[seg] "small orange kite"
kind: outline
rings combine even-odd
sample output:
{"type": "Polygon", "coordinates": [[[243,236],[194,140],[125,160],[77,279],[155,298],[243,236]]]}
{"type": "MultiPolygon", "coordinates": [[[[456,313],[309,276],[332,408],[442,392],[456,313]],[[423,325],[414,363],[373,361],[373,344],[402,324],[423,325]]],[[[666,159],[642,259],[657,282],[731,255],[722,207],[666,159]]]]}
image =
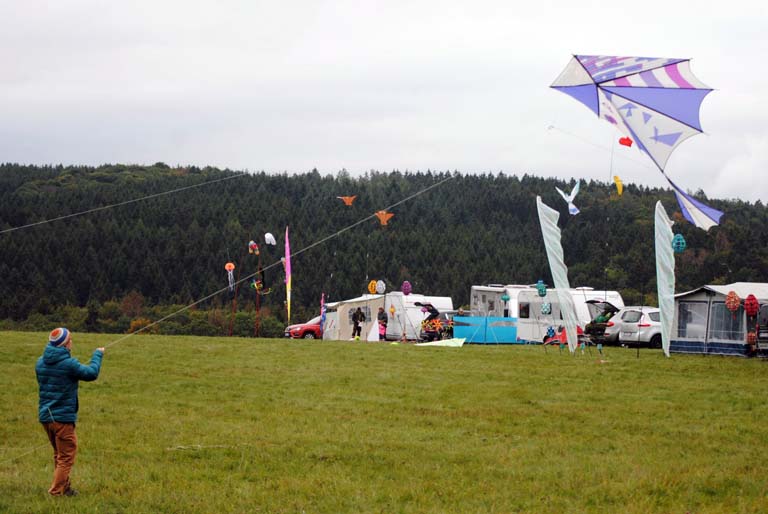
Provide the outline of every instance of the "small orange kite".
{"type": "Polygon", "coordinates": [[[357,195],[352,195],[354,196],[337,196],[337,198],[342,200],[346,206],[351,206],[355,199],[356,199],[357,195]]]}
{"type": "Polygon", "coordinates": [[[395,215],[392,213],[390,213],[384,210],[380,210],[375,213],[376,216],[379,220],[382,226],[388,224],[389,219],[393,217],[395,215]]]}

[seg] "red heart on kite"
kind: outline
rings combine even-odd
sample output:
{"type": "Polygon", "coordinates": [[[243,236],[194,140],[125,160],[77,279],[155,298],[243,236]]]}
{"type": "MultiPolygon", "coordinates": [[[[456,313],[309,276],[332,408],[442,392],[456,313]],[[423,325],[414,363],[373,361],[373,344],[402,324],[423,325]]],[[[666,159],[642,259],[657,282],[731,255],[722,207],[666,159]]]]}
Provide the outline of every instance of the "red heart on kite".
{"type": "Polygon", "coordinates": [[[632,139],[628,137],[623,137],[619,139],[619,143],[624,146],[631,147],[633,143],[632,139]]]}

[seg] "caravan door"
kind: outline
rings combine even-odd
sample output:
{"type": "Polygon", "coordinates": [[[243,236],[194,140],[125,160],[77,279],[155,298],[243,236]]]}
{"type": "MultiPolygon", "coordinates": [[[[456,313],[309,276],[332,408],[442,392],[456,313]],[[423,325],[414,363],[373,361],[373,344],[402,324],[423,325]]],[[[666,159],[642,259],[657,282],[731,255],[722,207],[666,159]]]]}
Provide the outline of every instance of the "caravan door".
{"type": "Polygon", "coordinates": [[[556,295],[552,294],[552,290],[544,297],[538,296],[537,290],[525,290],[518,293],[517,301],[518,317],[518,338],[526,341],[535,342],[543,342],[546,337],[547,329],[551,326],[556,328],[563,323],[556,295]],[[542,305],[549,302],[551,310],[550,314],[542,314],[542,305]]]}

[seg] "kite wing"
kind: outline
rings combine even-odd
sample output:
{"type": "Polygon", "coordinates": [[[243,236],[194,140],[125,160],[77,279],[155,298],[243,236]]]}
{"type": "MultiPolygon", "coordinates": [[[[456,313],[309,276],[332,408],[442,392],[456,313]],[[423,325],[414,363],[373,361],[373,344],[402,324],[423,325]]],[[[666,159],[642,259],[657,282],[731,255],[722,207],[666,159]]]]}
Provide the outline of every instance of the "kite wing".
{"type": "Polygon", "coordinates": [[[683,216],[692,224],[707,231],[712,227],[718,225],[720,220],[724,213],[703,203],[686,193],[673,182],[665,174],[665,177],[674,190],[679,205],[682,211],[683,216]]]}
{"type": "Polygon", "coordinates": [[[571,202],[574,200],[580,189],[580,181],[577,181],[569,196],[571,202]]]}

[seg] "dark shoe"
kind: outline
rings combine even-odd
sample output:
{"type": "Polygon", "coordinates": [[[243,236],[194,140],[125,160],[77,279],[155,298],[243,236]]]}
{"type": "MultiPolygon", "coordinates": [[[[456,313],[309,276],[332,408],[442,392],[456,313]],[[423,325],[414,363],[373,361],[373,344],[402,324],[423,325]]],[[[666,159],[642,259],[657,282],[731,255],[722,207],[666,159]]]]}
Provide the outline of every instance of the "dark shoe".
{"type": "Polygon", "coordinates": [[[70,488],[71,489],[67,489],[63,494],[65,496],[76,496],[78,495],[78,491],[70,488]]]}

